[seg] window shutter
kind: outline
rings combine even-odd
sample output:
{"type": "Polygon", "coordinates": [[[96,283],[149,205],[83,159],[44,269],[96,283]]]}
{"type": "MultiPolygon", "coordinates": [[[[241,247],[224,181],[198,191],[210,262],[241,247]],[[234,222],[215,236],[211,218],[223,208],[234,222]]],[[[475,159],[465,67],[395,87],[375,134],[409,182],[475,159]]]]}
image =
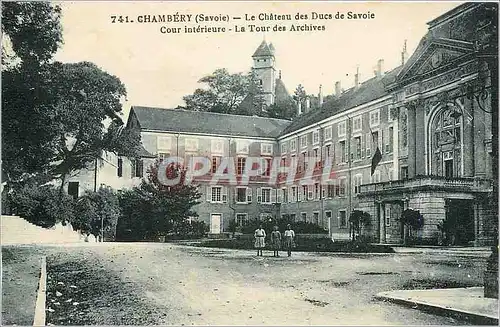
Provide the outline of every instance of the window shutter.
{"type": "Polygon", "coordinates": [[[231,202],[236,203],[238,190],[235,186],[233,189],[233,201],[231,202]]]}
{"type": "Polygon", "coordinates": [[[361,158],[364,158],[365,152],[365,146],[366,148],[365,144],[366,140],[365,142],[365,135],[362,134],[361,137],[361,158]]]}
{"type": "Polygon", "coordinates": [[[227,201],[227,186],[222,186],[221,195],[221,199],[223,203],[226,203],[227,201]]]}
{"type": "Polygon", "coordinates": [[[281,193],[283,192],[282,189],[276,189],[276,193],[277,197],[276,203],[282,203],[283,200],[282,197],[283,194],[281,193]]]}
{"type": "Polygon", "coordinates": [[[206,186],[206,201],[210,202],[211,200],[211,188],[210,186],[206,186]]]}
{"type": "Polygon", "coordinates": [[[298,202],[302,201],[302,195],[303,191],[302,187],[297,187],[297,200],[298,202]]]}
{"type": "Polygon", "coordinates": [[[260,187],[258,188],[257,189],[257,202],[260,203],[262,202],[262,191],[260,187]]]}
{"type": "Polygon", "coordinates": [[[272,203],[276,203],[277,201],[277,196],[276,191],[278,190],[274,189],[271,189],[270,192],[270,202],[272,203]]]}
{"type": "Polygon", "coordinates": [[[135,176],[135,159],[131,159],[130,162],[131,166],[130,164],[131,168],[131,178],[134,178],[135,176]]]}
{"type": "Polygon", "coordinates": [[[288,202],[291,203],[293,199],[292,196],[293,196],[292,187],[289,187],[288,190],[288,202]]]}
{"type": "Polygon", "coordinates": [[[246,191],[247,201],[249,203],[253,202],[252,201],[252,188],[248,187],[247,187],[246,191]]]}
{"type": "Polygon", "coordinates": [[[320,185],[322,197],[323,199],[326,198],[326,194],[327,186],[325,185],[320,185]]]}

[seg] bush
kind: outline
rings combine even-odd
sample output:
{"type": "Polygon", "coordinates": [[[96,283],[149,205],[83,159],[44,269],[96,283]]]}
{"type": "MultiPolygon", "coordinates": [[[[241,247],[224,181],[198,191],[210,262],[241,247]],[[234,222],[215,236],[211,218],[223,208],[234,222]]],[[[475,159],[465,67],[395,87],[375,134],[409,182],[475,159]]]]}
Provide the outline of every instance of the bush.
{"type": "Polygon", "coordinates": [[[16,214],[34,224],[46,228],[50,228],[60,222],[65,223],[73,220],[74,215],[73,198],[65,193],[60,192],[60,189],[52,185],[36,186],[38,185],[26,185],[18,189],[12,191],[9,195],[10,202],[16,214]]]}
{"type": "Polygon", "coordinates": [[[87,191],[84,195],[77,199],[75,206],[75,215],[72,224],[73,228],[87,234],[91,234],[95,236],[101,235],[101,227],[103,227],[104,235],[108,240],[114,240],[116,235],[116,227],[121,211],[116,193],[110,187],[102,187],[96,192],[87,191]]]}
{"type": "Polygon", "coordinates": [[[176,227],[176,232],[171,235],[168,235],[168,239],[195,239],[204,237],[209,230],[209,226],[205,222],[196,220],[190,222],[185,220],[176,227]]]}

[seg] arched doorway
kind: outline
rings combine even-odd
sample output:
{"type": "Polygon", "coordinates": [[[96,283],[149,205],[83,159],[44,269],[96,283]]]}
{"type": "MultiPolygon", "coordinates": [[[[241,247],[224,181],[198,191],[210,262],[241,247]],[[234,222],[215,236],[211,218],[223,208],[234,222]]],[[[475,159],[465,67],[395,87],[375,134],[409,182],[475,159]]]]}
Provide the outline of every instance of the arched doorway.
{"type": "Polygon", "coordinates": [[[430,148],[429,152],[430,156],[431,174],[448,178],[462,177],[462,151],[463,135],[462,111],[459,107],[452,103],[448,103],[439,109],[431,121],[429,130],[430,148]]]}

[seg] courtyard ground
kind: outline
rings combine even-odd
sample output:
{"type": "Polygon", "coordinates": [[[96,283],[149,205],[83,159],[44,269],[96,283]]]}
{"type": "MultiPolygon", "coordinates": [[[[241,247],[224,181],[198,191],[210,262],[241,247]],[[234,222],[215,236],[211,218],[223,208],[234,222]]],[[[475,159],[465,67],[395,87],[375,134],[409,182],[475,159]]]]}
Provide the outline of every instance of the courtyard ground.
{"type": "MultiPolygon", "coordinates": [[[[482,275],[486,265],[486,256],[481,254],[419,253],[374,254],[294,253],[292,257],[272,258],[272,252],[264,253],[265,257],[256,257],[253,251],[199,248],[167,244],[141,244],[111,243],[89,246],[83,245],[68,247],[31,247],[33,253],[47,255],[47,323],[58,325],[117,325],[121,324],[200,325],[444,325],[470,324],[465,320],[437,315],[375,299],[377,293],[395,290],[482,286],[482,275]]],[[[18,300],[3,293],[3,306],[14,308],[10,302],[18,300]]],[[[15,258],[17,252],[25,253],[27,248],[9,248],[9,255],[15,258]]],[[[13,281],[4,279],[4,283],[13,281]]],[[[12,320],[8,323],[19,323],[12,320]]]]}

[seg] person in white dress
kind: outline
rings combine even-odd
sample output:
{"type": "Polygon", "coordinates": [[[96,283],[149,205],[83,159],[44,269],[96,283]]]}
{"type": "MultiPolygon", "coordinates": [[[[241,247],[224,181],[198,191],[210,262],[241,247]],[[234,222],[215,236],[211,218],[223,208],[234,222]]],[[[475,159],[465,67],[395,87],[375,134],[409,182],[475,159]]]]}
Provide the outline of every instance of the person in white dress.
{"type": "Polygon", "coordinates": [[[265,241],[266,233],[264,229],[263,230],[262,225],[260,225],[258,229],[256,229],[254,233],[255,241],[255,247],[257,250],[257,256],[262,256],[262,250],[265,246],[265,241]]]}

